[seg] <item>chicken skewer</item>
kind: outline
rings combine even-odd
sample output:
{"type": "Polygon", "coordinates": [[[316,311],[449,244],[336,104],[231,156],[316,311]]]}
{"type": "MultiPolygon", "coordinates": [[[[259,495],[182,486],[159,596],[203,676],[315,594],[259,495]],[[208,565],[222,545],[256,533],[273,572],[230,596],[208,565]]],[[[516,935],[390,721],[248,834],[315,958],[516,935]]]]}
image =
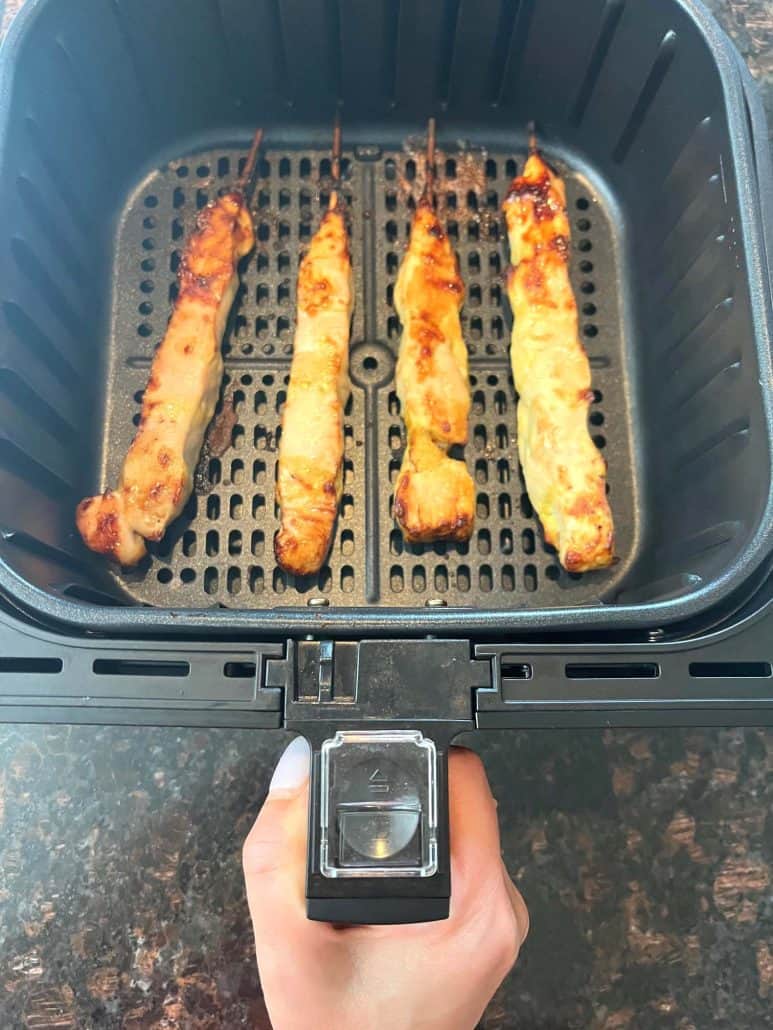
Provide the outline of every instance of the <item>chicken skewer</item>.
{"type": "Polygon", "coordinates": [[[435,122],[429,119],[425,187],[413,218],[408,248],[400,268],[395,291],[395,306],[403,326],[395,379],[407,433],[407,445],[395,488],[394,513],[407,541],[467,540],[474,524],[474,484],[464,462],[451,458],[447,452],[451,445],[467,443],[470,396],[467,353],[461,330],[459,313],[465,297],[456,255],[436,213],[434,192],[435,122]]]}
{"type": "Polygon", "coordinates": [[[336,116],[332,152],[332,188],[328,208],[300,266],[298,282],[297,323],[286,405],[283,411],[278,465],[277,498],[281,507],[280,528],[274,539],[275,559],[284,570],[301,576],[320,570],[330,547],[341,497],[344,444],[343,417],[351,389],[348,367],[350,328],[353,310],[353,280],[347,229],[341,198],[341,123],[336,116]]]}
{"type": "Polygon", "coordinates": [[[503,206],[507,226],[512,265],[506,286],[514,316],[511,352],[512,371],[519,398],[517,417],[519,455],[530,500],[542,523],[546,542],[557,548],[561,564],[572,573],[609,567],[614,555],[613,521],[606,495],[606,464],[591,438],[587,424],[589,403],[592,398],[590,364],[579,337],[577,308],[568,276],[569,229],[563,180],[552,171],[540,155],[532,127],[529,144],[529,156],[521,175],[513,180],[503,206]]]}
{"type": "Polygon", "coordinates": [[[252,179],[263,131],[257,130],[240,179],[232,190],[207,205],[199,214],[194,232],[188,239],[178,273],[179,291],[164,338],[155,355],[142,404],[140,426],[125,458],[118,488],[83,500],[77,508],[76,523],[86,546],[125,565],[134,565],[146,555],[146,541],[159,541],[171,522],[179,516],[193,488],[193,477],[207,428],[215,410],[223,374],[221,343],[228,316],[238,288],[238,263],[254,246],[253,224],[245,194],[252,179]]]}

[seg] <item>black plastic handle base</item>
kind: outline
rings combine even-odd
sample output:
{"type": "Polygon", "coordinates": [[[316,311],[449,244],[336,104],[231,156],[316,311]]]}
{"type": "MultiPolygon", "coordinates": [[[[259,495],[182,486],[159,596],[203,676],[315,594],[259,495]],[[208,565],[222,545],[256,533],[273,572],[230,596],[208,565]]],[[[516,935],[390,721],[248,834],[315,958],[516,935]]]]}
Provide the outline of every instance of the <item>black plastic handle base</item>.
{"type": "Polygon", "coordinates": [[[366,899],[308,897],[307,902],[307,915],[310,920],[327,922],[339,925],[391,925],[429,922],[447,919],[449,915],[450,897],[426,898],[373,897],[366,899]]]}
{"type": "Polygon", "coordinates": [[[459,734],[474,729],[473,696],[476,688],[491,687],[491,661],[474,659],[469,640],[371,640],[342,642],[306,640],[289,644],[283,679],[286,727],[307,737],[312,749],[306,894],[308,915],[310,919],[357,924],[413,923],[448,918],[451,889],[449,842],[447,765],[449,744],[459,734]],[[437,871],[428,876],[324,876],[321,869],[321,756],[326,740],[352,732],[417,733],[435,745],[437,871]]]}

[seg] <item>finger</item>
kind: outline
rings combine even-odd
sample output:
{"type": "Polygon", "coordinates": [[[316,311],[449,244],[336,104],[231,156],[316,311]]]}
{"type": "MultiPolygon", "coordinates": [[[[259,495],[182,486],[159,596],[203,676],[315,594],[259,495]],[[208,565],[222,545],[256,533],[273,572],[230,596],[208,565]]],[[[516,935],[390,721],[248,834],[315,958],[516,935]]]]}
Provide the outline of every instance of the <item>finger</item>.
{"type": "Polygon", "coordinates": [[[243,865],[248,902],[258,944],[262,934],[281,925],[305,923],[304,877],[306,861],[308,786],[310,755],[308,743],[299,736],[289,746],[281,757],[272,779],[267,798],[243,846],[243,865]]]}
{"type": "Polygon", "coordinates": [[[449,793],[450,845],[452,872],[452,906],[455,901],[460,904],[470,895],[479,891],[484,881],[494,875],[498,876],[501,856],[496,806],[482,761],[475,753],[467,749],[455,747],[449,751],[449,793]]]}

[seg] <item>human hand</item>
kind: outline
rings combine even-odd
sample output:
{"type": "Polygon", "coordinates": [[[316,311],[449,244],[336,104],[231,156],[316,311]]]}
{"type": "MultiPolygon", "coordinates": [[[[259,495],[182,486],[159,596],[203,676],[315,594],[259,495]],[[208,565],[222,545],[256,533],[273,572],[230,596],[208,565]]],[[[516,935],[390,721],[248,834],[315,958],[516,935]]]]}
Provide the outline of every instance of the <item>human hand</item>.
{"type": "Polygon", "coordinates": [[[449,757],[449,806],[452,890],[449,920],[414,925],[337,927],[306,919],[304,887],[306,866],[309,748],[304,738],[295,739],[280,760],[265,803],[245,843],[243,853],[244,873],[264,996],[275,1030],[326,1030],[468,1030],[476,1025],[492,995],[513,965],[529,928],[528,912],[501,859],[496,807],[481,760],[471,750],[452,748],[449,757]]]}

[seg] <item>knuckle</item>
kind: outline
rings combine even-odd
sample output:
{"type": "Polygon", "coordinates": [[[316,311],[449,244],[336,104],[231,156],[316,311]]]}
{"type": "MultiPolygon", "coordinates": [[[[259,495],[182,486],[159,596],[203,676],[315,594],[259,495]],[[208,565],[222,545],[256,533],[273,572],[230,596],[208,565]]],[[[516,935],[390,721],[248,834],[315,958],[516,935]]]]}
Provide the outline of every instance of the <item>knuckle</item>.
{"type": "Polygon", "coordinates": [[[503,899],[495,923],[492,939],[495,963],[503,976],[507,974],[516,962],[519,953],[521,942],[521,932],[516,914],[508,899],[503,899]]]}
{"type": "Polygon", "coordinates": [[[282,863],[282,849],[278,842],[253,831],[247,838],[242,848],[242,862],[245,875],[252,877],[268,875],[277,871],[282,863]]]}

